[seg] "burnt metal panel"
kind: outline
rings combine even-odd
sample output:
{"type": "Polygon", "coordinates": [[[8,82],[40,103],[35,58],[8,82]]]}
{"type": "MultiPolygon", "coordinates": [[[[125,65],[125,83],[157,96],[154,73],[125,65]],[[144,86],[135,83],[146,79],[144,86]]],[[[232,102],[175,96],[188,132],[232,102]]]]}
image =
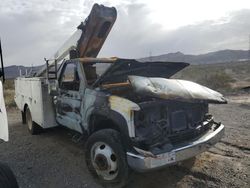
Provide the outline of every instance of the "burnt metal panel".
{"type": "Polygon", "coordinates": [[[113,7],[106,7],[102,5],[94,4],[91,11],[89,15],[84,22],[81,23],[78,27],[78,29],[82,30],[82,34],[80,38],[77,43],[77,49],[79,53],[79,57],[96,57],[98,54],[112,27],[115,22],[117,16],[117,12],[115,8],[113,7]]]}
{"type": "Polygon", "coordinates": [[[129,75],[134,75],[148,77],[161,77],[168,78],[189,65],[188,63],[180,62],[140,62],[133,59],[117,59],[100,77],[93,85],[94,87],[97,86],[101,84],[108,83],[123,82],[127,81],[129,75]]]}
{"type": "Polygon", "coordinates": [[[154,97],[163,99],[172,100],[192,102],[196,102],[217,103],[227,103],[226,99],[224,98],[222,94],[206,87],[190,81],[173,79],[157,78],[152,78],[137,76],[129,76],[129,80],[136,93],[141,95],[154,97]]]}

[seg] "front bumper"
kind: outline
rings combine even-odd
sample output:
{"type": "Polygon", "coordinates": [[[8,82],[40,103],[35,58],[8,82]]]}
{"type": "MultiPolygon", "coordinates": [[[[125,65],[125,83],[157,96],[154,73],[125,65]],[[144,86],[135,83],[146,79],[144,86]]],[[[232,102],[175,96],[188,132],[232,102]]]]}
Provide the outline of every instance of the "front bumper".
{"type": "Polygon", "coordinates": [[[183,143],[182,144],[175,147],[172,151],[165,153],[157,155],[154,157],[146,155],[136,154],[135,154],[131,152],[127,152],[127,160],[130,167],[135,170],[141,172],[147,171],[160,168],[166,166],[175,164],[179,162],[193,157],[207,150],[221,139],[224,134],[224,125],[220,124],[214,124],[211,130],[209,130],[206,134],[199,138],[191,142],[183,143]]]}

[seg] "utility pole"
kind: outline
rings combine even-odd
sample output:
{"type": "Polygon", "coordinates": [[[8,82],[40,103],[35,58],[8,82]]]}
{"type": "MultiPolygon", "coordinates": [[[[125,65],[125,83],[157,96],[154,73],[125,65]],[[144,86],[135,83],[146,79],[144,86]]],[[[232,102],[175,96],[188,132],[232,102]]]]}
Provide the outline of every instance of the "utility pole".
{"type": "Polygon", "coordinates": [[[5,77],[4,70],[3,59],[2,52],[1,41],[1,37],[0,39],[0,56],[1,64],[0,77],[4,77],[2,78],[3,84],[5,81],[5,77]]]}

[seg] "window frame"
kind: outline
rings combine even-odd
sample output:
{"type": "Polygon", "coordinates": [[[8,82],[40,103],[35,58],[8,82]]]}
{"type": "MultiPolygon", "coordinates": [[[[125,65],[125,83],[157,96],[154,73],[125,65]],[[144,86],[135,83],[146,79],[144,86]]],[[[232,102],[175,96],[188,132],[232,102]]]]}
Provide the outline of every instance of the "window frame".
{"type": "MultiPolygon", "coordinates": [[[[62,69],[59,79],[59,89],[66,91],[68,91],[79,92],[80,90],[81,84],[81,80],[80,75],[77,64],[76,62],[66,62],[62,68],[62,69]],[[78,75],[79,82],[78,91],[77,89],[75,90],[69,89],[62,87],[63,79],[63,77],[68,66],[70,65],[73,64],[75,66],[74,69],[78,75]]],[[[77,75],[74,75],[74,79],[75,77],[77,75]]]]}

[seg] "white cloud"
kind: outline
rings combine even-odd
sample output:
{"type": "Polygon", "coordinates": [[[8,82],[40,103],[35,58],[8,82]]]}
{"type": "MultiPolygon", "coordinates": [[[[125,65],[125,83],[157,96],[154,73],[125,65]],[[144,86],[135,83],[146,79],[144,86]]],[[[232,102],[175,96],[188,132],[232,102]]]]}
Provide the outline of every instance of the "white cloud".
{"type": "MultiPolygon", "coordinates": [[[[223,0],[190,0],[186,1],[180,0],[164,0],[166,1],[158,0],[146,0],[147,6],[151,9],[150,13],[150,17],[158,23],[161,23],[165,29],[175,29],[181,26],[192,24],[196,24],[204,21],[205,20],[213,20],[218,19],[233,11],[237,11],[237,10],[250,8],[250,0],[239,0],[235,1],[223,0]]],[[[140,1],[145,2],[145,0],[140,1]]]]}
{"type": "Polygon", "coordinates": [[[228,48],[239,49],[246,49],[248,46],[248,37],[250,25],[248,20],[250,13],[250,9],[240,10],[244,8],[249,8],[249,1],[241,0],[235,1],[236,3],[223,0],[219,1],[212,0],[203,2],[197,0],[183,1],[178,0],[174,1],[144,0],[73,0],[31,0],[27,1],[21,0],[2,0],[0,8],[0,35],[2,39],[5,61],[7,65],[11,65],[16,64],[21,65],[42,64],[44,57],[50,57],[67,38],[75,31],[76,27],[88,14],[92,6],[95,2],[104,4],[108,6],[115,6],[118,11],[118,18],[116,23],[101,51],[100,56],[117,56],[133,58],[148,56],[151,51],[153,55],[170,52],[181,51],[188,53],[199,53],[228,48]]]}
{"type": "Polygon", "coordinates": [[[226,16],[215,20],[209,20],[194,24],[180,27],[169,31],[162,25],[150,22],[150,17],[146,16],[142,19],[139,19],[140,15],[147,15],[148,7],[139,4],[135,5],[128,6],[129,12],[125,17],[123,11],[120,11],[120,16],[124,19],[119,19],[104,46],[100,54],[102,56],[111,56],[116,55],[118,56],[135,58],[147,56],[151,53],[151,55],[158,55],[171,52],[181,51],[185,53],[196,54],[209,52],[217,50],[228,49],[248,49],[248,37],[250,33],[250,23],[248,19],[250,16],[250,9],[248,9],[232,12],[226,16]]]}

